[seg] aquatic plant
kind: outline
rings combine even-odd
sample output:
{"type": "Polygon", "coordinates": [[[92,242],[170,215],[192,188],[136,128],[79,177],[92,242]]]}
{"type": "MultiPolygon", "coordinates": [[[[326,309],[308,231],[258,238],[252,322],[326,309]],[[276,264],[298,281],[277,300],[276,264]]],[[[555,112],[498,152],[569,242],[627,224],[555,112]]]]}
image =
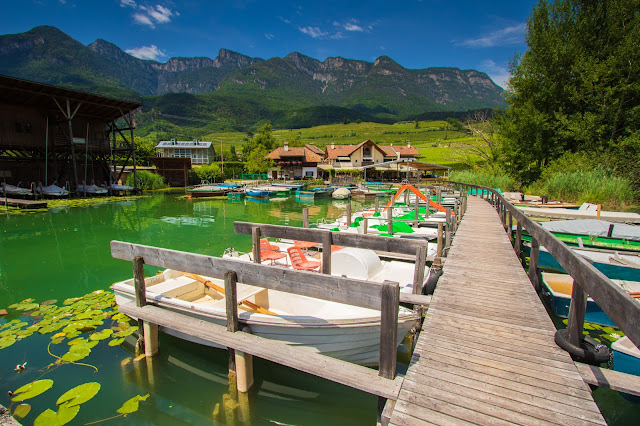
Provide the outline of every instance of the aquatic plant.
{"type": "MultiPolygon", "coordinates": [[[[84,296],[66,299],[61,306],[56,305],[55,299],[37,303],[30,298],[8,306],[8,316],[23,315],[8,321],[0,326],[0,350],[6,348],[36,333],[52,335],[46,351],[56,360],[44,370],[43,376],[61,364],[70,364],[98,369],[94,365],[78,362],[91,354],[93,348],[103,342],[108,341],[108,346],[116,346],[122,344],[125,338],[137,331],[139,327],[130,325],[130,318],[118,311],[113,293],[98,290],[84,296]],[[67,339],[68,351],[59,357],[51,351],[52,345],[60,345],[67,339]]],[[[90,400],[97,394],[101,387],[96,381],[73,387],[58,398],[55,411],[49,408],[39,414],[33,425],[66,424],[75,418],[80,409],[80,405],[90,400]]],[[[40,379],[28,383],[9,393],[12,402],[20,402],[37,397],[53,387],[54,381],[50,379],[40,379]]],[[[123,416],[138,410],[140,401],[146,400],[148,396],[136,395],[128,400],[117,410],[118,414],[111,418],[123,416]]],[[[30,404],[19,404],[12,413],[16,419],[22,419],[28,415],[31,410],[30,404]]],[[[26,362],[16,367],[16,371],[26,369],[26,362]]],[[[92,423],[96,423],[109,419],[103,419],[92,423]]]]}

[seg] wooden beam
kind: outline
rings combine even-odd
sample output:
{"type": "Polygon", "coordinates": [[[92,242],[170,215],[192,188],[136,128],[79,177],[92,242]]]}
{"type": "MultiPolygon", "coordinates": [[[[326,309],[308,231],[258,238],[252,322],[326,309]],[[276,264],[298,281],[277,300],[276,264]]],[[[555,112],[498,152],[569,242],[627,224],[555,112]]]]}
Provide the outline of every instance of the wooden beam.
{"type": "MultiPolygon", "coordinates": [[[[336,245],[359,248],[369,249],[387,252],[415,255],[417,247],[426,246],[428,242],[419,240],[381,237],[373,235],[354,234],[341,232],[332,232],[332,243],[336,245]]],[[[293,240],[301,240],[322,243],[323,236],[326,230],[316,229],[308,229],[286,226],[255,223],[243,222],[234,222],[234,228],[235,232],[243,234],[250,234],[253,227],[259,226],[261,231],[262,236],[288,239],[293,240]]]]}
{"type": "Polygon", "coordinates": [[[323,236],[322,243],[322,273],[331,275],[331,255],[332,237],[332,233],[329,231],[325,231],[323,236]]]}
{"type": "Polygon", "coordinates": [[[608,369],[577,362],[574,362],[576,367],[583,380],[589,384],[609,388],[615,391],[624,392],[640,397],[640,377],[635,375],[628,374],[608,369]]]}
{"type": "Polygon", "coordinates": [[[371,282],[310,272],[287,269],[275,266],[262,265],[231,259],[221,258],[160,248],[117,241],[111,241],[111,253],[114,258],[130,261],[137,256],[142,256],[148,265],[179,270],[187,270],[192,273],[218,278],[222,278],[227,271],[236,271],[238,282],[265,288],[276,290],[373,309],[379,310],[381,306],[381,291],[382,283],[371,282]]]}
{"type": "Polygon", "coordinates": [[[303,348],[290,346],[278,341],[271,340],[245,333],[232,333],[226,330],[226,327],[190,317],[158,307],[150,305],[139,308],[132,303],[120,305],[119,310],[127,315],[131,315],[173,330],[249,354],[332,381],[375,395],[390,399],[396,399],[403,380],[400,376],[392,380],[379,376],[376,370],[328,357],[303,348]]]}

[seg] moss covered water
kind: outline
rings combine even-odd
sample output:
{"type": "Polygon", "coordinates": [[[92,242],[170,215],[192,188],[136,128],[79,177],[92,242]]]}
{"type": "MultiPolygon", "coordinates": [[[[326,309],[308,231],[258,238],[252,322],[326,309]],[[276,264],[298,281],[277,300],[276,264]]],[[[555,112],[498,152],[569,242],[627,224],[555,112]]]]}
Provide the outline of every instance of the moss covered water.
{"type": "Polygon", "coordinates": [[[132,275],[131,263],[111,259],[109,243],[113,239],[217,256],[229,246],[245,252],[250,249],[250,237],[233,232],[233,221],[249,221],[301,226],[303,206],[309,207],[310,219],[335,218],[347,210],[344,202],[323,199],[299,204],[294,197],[271,202],[212,200],[187,200],[179,193],[164,193],[156,195],[105,202],[75,202],[70,206],[60,205],[43,212],[4,215],[0,217],[0,309],[11,307],[8,314],[0,318],[0,404],[25,413],[24,424],[50,424],[69,420],[71,425],[96,422],[136,424],[324,424],[328,423],[371,424],[375,422],[377,398],[327,381],[258,359],[254,363],[256,385],[248,395],[237,395],[228,384],[226,351],[196,345],[161,334],[161,353],[152,359],[136,358],[133,352],[135,324],[117,312],[108,286],[132,275]]]}

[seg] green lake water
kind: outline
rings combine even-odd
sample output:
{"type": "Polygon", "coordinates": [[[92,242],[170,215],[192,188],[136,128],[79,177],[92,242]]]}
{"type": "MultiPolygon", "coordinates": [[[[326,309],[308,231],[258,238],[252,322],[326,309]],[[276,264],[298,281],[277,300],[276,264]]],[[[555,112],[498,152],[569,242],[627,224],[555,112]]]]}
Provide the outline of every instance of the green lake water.
{"type": "MultiPolygon", "coordinates": [[[[0,405],[11,405],[6,393],[39,378],[54,380],[53,388],[29,401],[33,410],[24,420],[24,424],[33,424],[34,419],[47,408],[55,409],[57,398],[72,387],[88,382],[99,382],[102,387],[96,397],[83,404],[72,424],[83,424],[114,416],[124,401],[136,395],[150,395],[137,412],[110,420],[104,424],[229,424],[233,422],[225,414],[224,406],[241,405],[239,424],[265,425],[272,424],[318,425],[331,424],[375,424],[377,398],[355,390],[259,359],[254,359],[255,386],[244,399],[237,399],[229,389],[227,375],[227,352],[186,342],[160,334],[160,355],[150,360],[134,361],[131,340],[113,348],[102,342],[81,362],[97,367],[67,364],[46,369],[56,359],[47,351],[52,335],[36,333],[0,351],[0,405]],[[14,371],[15,366],[26,362],[28,367],[21,374],[14,371]]],[[[99,289],[107,290],[112,283],[130,278],[132,274],[131,262],[111,259],[109,241],[118,240],[218,256],[229,246],[244,252],[250,250],[251,237],[233,232],[233,221],[246,221],[301,226],[303,206],[309,207],[311,223],[321,218],[334,219],[346,210],[345,201],[319,200],[300,203],[294,197],[265,203],[249,199],[236,202],[224,200],[187,200],[179,193],[160,193],[139,198],[57,209],[37,213],[0,216],[0,309],[31,297],[38,303],[55,298],[60,306],[65,299],[80,296],[99,289]]],[[[616,392],[599,389],[593,394],[609,424],[636,424],[640,414],[640,406],[629,403],[616,392]]],[[[49,346],[52,354],[60,356],[68,350],[67,343],[49,346]]],[[[0,326],[7,321],[22,318],[12,311],[8,317],[0,317],[0,326]]],[[[354,201],[354,212],[361,206],[354,201]]]]}

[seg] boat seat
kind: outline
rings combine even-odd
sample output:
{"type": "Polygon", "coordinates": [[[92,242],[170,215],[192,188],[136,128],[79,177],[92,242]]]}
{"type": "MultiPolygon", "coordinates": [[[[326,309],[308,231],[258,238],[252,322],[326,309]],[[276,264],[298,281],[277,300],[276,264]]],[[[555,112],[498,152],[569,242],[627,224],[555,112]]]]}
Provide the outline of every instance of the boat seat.
{"type": "Polygon", "coordinates": [[[177,298],[187,293],[189,293],[199,289],[201,284],[192,278],[183,275],[151,286],[147,287],[147,291],[166,296],[177,298]]]}
{"type": "MultiPolygon", "coordinates": [[[[256,295],[266,290],[266,288],[259,287],[253,286],[245,286],[237,291],[237,303],[240,304],[251,297],[256,295]]],[[[224,297],[220,300],[218,300],[213,303],[208,303],[207,306],[214,308],[226,308],[226,300],[224,297]]]]}

